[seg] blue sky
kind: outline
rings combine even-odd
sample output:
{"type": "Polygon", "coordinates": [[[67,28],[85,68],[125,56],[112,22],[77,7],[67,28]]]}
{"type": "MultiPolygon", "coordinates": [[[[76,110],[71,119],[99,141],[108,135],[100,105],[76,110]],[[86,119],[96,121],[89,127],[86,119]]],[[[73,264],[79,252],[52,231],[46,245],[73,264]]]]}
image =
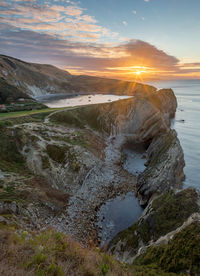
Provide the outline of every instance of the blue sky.
{"type": "Polygon", "coordinates": [[[155,45],[172,54],[182,59],[188,59],[194,62],[200,59],[200,0],[151,0],[147,1],[141,0],[114,0],[83,0],[82,5],[86,7],[89,13],[95,16],[95,17],[103,26],[107,27],[107,26],[115,32],[119,32],[121,36],[143,40],[155,45]],[[123,25],[123,21],[127,22],[127,24],[123,25]]]}
{"type": "Polygon", "coordinates": [[[17,57],[28,61],[53,64],[76,74],[80,73],[130,79],[140,71],[144,78],[170,78],[187,78],[200,77],[200,18],[199,14],[200,8],[200,0],[194,0],[83,0],[79,1],[65,0],[0,0],[0,53],[17,57]]]}

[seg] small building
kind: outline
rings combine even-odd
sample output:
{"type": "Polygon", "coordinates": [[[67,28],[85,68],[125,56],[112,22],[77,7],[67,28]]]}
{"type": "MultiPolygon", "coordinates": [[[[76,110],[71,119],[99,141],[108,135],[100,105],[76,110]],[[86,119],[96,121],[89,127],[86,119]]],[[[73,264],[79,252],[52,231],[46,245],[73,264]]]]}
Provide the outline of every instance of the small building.
{"type": "Polygon", "coordinates": [[[24,102],[26,100],[23,98],[19,98],[18,101],[20,102],[24,102]]]}
{"type": "Polygon", "coordinates": [[[1,104],[0,106],[0,110],[6,110],[6,105],[5,104],[1,104]]]}

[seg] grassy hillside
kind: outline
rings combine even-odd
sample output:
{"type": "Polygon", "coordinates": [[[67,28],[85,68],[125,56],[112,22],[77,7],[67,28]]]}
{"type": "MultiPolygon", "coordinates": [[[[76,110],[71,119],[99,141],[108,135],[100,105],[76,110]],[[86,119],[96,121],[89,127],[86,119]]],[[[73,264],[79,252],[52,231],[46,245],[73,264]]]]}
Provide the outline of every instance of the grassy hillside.
{"type": "Polygon", "coordinates": [[[45,231],[38,233],[23,231],[16,231],[14,225],[8,226],[0,222],[0,238],[1,252],[2,252],[0,260],[0,274],[6,276],[14,275],[21,276],[34,276],[100,276],[157,276],[166,276],[185,275],[183,274],[176,274],[163,271],[157,267],[153,267],[142,265],[128,265],[116,261],[113,257],[106,254],[95,246],[91,246],[90,248],[84,248],[78,243],[71,238],[61,233],[49,229],[45,231]]]}
{"type": "Polygon", "coordinates": [[[46,108],[46,106],[45,105],[40,103],[33,99],[26,93],[21,89],[15,86],[8,83],[4,78],[0,78],[0,102],[1,106],[2,104],[4,105],[0,107],[0,113],[12,112],[16,111],[35,110],[46,108]]]}
{"type": "Polygon", "coordinates": [[[14,101],[15,101],[20,98],[30,99],[30,97],[24,92],[18,88],[8,83],[4,78],[0,78],[0,104],[8,103],[14,101]]]}

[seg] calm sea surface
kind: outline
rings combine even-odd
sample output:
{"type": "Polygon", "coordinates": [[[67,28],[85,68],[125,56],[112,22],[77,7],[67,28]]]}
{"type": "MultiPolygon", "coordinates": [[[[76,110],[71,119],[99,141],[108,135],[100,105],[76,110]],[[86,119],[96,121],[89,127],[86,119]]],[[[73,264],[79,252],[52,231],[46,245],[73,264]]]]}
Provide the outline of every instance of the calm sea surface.
{"type": "Polygon", "coordinates": [[[49,95],[43,96],[36,98],[37,100],[42,102],[51,108],[56,108],[67,107],[78,106],[94,104],[98,104],[107,102],[111,102],[116,101],[122,99],[130,98],[130,96],[105,95],[101,94],[84,95],[74,96],[68,96],[65,94],[52,94],[54,95],[49,95]]]}
{"type": "Polygon", "coordinates": [[[178,107],[175,119],[171,126],[177,131],[182,147],[184,151],[184,155],[186,164],[184,171],[185,171],[186,178],[184,182],[184,187],[193,186],[200,190],[200,80],[177,80],[175,81],[162,81],[150,83],[159,88],[172,88],[177,98],[178,102],[178,107]]]}

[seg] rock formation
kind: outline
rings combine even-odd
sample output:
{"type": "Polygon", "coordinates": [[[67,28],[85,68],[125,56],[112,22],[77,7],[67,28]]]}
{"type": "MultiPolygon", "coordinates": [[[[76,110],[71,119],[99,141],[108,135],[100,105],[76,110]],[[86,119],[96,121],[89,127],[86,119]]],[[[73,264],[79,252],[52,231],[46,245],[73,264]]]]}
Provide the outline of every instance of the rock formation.
{"type": "Polygon", "coordinates": [[[109,245],[109,251],[113,254],[121,261],[132,263],[136,257],[147,250],[147,248],[153,245],[157,245],[166,244],[176,234],[181,231],[186,227],[196,221],[199,221],[200,217],[199,195],[192,187],[177,193],[172,191],[163,193],[163,194],[152,201],[150,203],[139,220],[129,228],[120,232],[109,245]],[[188,220],[188,223],[184,222],[188,220]]]}

